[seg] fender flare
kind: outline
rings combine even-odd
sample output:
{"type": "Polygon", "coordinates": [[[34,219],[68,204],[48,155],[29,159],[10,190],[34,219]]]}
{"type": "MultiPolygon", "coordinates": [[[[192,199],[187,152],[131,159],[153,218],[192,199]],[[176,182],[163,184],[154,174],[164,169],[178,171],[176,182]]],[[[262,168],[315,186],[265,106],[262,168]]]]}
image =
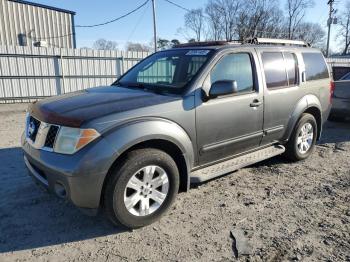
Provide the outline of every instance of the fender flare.
{"type": "MultiPolygon", "coordinates": [[[[300,99],[294,109],[287,126],[287,130],[282,139],[282,141],[288,141],[293,131],[295,126],[300,118],[302,114],[310,108],[317,108],[320,114],[321,119],[321,123],[322,123],[321,104],[319,100],[315,95],[309,94],[300,99]]],[[[322,125],[320,123],[320,127],[318,131],[318,137],[320,137],[322,125]]]]}
{"type": "Polygon", "coordinates": [[[103,134],[104,139],[108,142],[115,152],[111,160],[113,164],[120,156],[129,149],[138,144],[152,140],[164,140],[173,144],[179,148],[182,153],[186,163],[187,173],[187,188],[189,185],[190,177],[189,175],[195,160],[194,147],[193,149],[194,144],[185,130],[181,126],[176,123],[166,119],[150,117],[150,118],[135,119],[114,127],[103,134]]]}

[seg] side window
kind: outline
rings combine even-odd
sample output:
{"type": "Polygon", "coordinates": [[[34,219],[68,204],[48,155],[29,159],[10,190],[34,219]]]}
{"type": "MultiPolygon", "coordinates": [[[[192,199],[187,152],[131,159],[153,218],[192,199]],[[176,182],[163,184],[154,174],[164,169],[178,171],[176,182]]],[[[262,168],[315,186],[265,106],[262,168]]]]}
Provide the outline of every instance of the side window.
{"type": "Polygon", "coordinates": [[[328,69],[326,64],[321,53],[304,53],[302,54],[305,65],[306,73],[306,81],[318,80],[321,79],[328,78],[329,76],[328,69]]]}
{"type": "Polygon", "coordinates": [[[217,81],[222,80],[234,80],[237,82],[238,92],[246,92],[253,91],[254,83],[253,79],[253,75],[252,64],[250,56],[248,53],[237,53],[233,54],[229,54],[223,57],[215,66],[212,70],[210,74],[210,85],[217,81]]]}
{"type": "Polygon", "coordinates": [[[284,53],[285,62],[288,75],[288,78],[289,86],[294,86],[298,84],[298,64],[296,55],[292,53],[284,53]]]}
{"type": "Polygon", "coordinates": [[[266,52],[262,53],[262,58],[264,69],[266,81],[267,88],[286,87],[288,86],[285,64],[282,53],[280,52],[266,52]]]}

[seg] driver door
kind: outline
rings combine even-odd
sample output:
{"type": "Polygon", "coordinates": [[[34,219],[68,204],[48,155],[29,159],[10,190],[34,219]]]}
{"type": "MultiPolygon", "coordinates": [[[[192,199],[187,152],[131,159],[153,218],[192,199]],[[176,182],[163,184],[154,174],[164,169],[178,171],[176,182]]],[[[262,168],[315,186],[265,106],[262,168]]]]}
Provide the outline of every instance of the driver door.
{"type": "Polygon", "coordinates": [[[205,79],[201,90],[197,90],[196,95],[196,120],[197,142],[199,153],[199,164],[202,165],[232,156],[249,150],[258,147],[263,135],[263,91],[259,86],[259,82],[257,76],[255,63],[256,59],[256,54],[249,51],[244,51],[240,52],[223,54],[209,72],[205,79]],[[212,84],[221,80],[235,80],[237,83],[237,92],[229,95],[213,98],[208,100],[203,98],[202,92],[208,94],[212,84]]]}

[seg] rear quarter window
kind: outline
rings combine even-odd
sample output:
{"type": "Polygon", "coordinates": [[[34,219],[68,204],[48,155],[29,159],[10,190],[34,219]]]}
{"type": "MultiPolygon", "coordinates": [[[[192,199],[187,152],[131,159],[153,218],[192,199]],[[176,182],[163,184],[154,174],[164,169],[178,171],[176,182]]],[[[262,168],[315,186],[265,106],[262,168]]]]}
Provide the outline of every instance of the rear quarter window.
{"type": "Polygon", "coordinates": [[[306,81],[318,80],[321,79],[329,78],[329,74],[327,66],[323,57],[321,53],[302,53],[303,58],[305,65],[306,77],[306,81]]]}

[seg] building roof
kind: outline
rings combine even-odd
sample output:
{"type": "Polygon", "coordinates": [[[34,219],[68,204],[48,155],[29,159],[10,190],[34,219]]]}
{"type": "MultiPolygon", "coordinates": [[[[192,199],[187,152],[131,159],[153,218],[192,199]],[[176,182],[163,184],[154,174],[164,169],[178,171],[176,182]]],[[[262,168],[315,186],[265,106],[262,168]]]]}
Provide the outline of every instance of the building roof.
{"type": "Polygon", "coordinates": [[[77,14],[75,12],[68,10],[54,7],[37,3],[29,2],[30,1],[16,0],[9,0],[7,1],[16,2],[22,4],[30,5],[43,8],[52,10],[60,12],[68,13],[73,15],[77,14]]]}

